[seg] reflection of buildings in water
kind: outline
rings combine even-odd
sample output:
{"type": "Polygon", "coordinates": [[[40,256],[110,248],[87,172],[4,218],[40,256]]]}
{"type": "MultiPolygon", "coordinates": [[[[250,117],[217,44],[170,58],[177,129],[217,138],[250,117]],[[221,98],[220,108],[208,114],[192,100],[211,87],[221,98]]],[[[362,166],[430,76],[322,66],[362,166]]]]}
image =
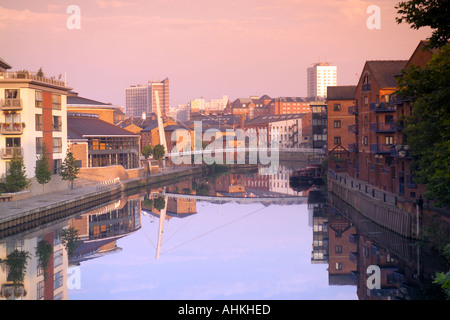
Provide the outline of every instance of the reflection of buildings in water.
{"type": "Polygon", "coordinates": [[[356,251],[357,253],[357,244],[352,240],[352,236],[356,233],[356,229],[348,219],[342,215],[336,212],[332,206],[329,206],[328,225],[328,238],[329,246],[328,250],[329,258],[329,285],[356,285],[354,275],[357,270],[357,261],[351,258],[356,251]]]}
{"type": "Polygon", "coordinates": [[[245,193],[245,179],[243,174],[228,174],[216,178],[214,186],[216,193],[239,194],[244,195],[245,193]]]}
{"type": "Polygon", "coordinates": [[[81,243],[75,251],[74,257],[70,259],[71,264],[99,257],[106,254],[116,252],[121,250],[117,245],[116,241],[121,238],[137,230],[141,227],[140,215],[141,211],[141,201],[138,195],[128,198],[123,198],[117,201],[71,219],[69,224],[77,230],[81,243]]]}
{"type": "MultiPolygon", "coordinates": [[[[332,237],[332,215],[344,216],[351,223],[352,227],[344,232],[349,235],[342,239],[347,242],[350,260],[357,267],[356,272],[352,272],[357,286],[357,296],[361,300],[420,299],[446,299],[440,288],[431,285],[436,273],[448,269],[438,270],[439,266],[434,257],[427,256],[423,246],[419,246],[410,239],[403,237],[376,224],[362,215],[330,192],[328,196],[330,211],[329,233],[330,241],[330,252],[333,252],[332,237]],[[380,287],[369,288],[367,281],[372,284],[371,272],[367,273],[369,266],[376,266],[380,268],[380,287]]],[[[333,267],[330,254],[330,274],[333,267]]],[[[345,224],[340,227],[346,229],[345,224]]]]}
{"type": "Polygon", "coordinates": [[[10,299],[33,300],[64,300],[68,299],[67,275],[68,265],[67,251],[65,249],[60,240],[61,230],[67,226],[67,220],[38,230],[30,233],[14,235],[0,241],[0,259],[5,260],[9,254],[16,249],[29,252],[29,258],[27,261],[26,271],[23,283],[16,292],[18,296],[14,296],[13,284],[8,277],[6,263],[0,263],[0,283],[1,287],[0,300],[10,299]],[[35,254],[38,243],[44,239],[52,245],[52,254],[47,270],[47,277],[45,280],[43,270],[39,266],[38,259],[35,254]]]}
{"type": "Polygon", "coordinates": [[[312,212],[313,243],[312,246],[311,263],[328,263],[328,221],[327,206],[323,204],[313,203],[314,204],[308,203],[309,212],[312,212]]]}

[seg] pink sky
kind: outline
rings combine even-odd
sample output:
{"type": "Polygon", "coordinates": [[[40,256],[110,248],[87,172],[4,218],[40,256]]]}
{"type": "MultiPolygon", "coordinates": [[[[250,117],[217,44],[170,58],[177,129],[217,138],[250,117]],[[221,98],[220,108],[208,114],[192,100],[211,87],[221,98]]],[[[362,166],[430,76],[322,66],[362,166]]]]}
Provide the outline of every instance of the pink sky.
{"type": "Polygon", "coordinates": [[[70,0],[30,1],[0,0],[0,56],[16,70],[26,69],[36,72],[41,66],[48,77],[66,73],[68,85],[82,96],[124,106],[125,86],[170,78],[170,103],[172,107],[202,96],[206,99],[220,98],[224,93],[232,99],[267,94],[273,97],[284,96],[306,96],[306,69],[314,62],[328,60],[338,67],[338,85],[355,84],[366,60],[408,59],[420,40],[430,37],[430,30],[413,30],[406,24],[398,25],[395,21],[396,12],[394,5],[400,1],[384,0],[373,1],[355,0],[165,0],[70,0]],[[74,4],[81,8],[81,30],[71,30],[66,27],[67,7],[74,4]],[[372,15],[365,11],[372,4],[381,8],[381,30],[369,30],[365,22],[372,15]]]}

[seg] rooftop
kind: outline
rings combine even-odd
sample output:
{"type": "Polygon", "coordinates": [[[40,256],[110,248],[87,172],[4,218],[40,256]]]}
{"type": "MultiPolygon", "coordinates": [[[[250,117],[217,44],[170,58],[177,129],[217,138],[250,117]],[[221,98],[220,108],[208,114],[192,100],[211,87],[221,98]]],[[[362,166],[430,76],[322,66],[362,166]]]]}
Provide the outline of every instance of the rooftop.
{"type": "Polygon", "coordinates": [[[408,60],[373,60],[365,62],[372,72],[380,88],[393,88],[397,86],[396,79],[395,77],[400,74],[402,69],[406,67],[408,60]]]}
{"type": "Polygon", "coordinates": [[[331,86],[327,87],[327,96],[328,100],[354,100],[355,98],[355,94],[356,86],[352,85],[353,86],[331,86]]]}
{"type": "Polygon", "coordinates": [[[68,135],[73,137],[106,136],[138,136],[133,133],[112,124],[99,119],[98,115],[90,114],[84,114],[68,113],[67,119],[68,127],[68,135]]]}

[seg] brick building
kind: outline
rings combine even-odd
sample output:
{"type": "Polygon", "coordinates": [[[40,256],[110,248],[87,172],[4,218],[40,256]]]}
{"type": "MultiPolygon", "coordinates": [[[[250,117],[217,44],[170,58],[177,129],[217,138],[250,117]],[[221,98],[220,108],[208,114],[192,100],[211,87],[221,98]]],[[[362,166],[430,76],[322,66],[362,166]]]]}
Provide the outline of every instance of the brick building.
{"type": "Polygon", "coordinates": [[[356,86],[332,86],[327,88],[327,126],[328,130],[327,135],[327,145],[329,156],[329,163],[330,167],[337,171],[347,170],[347,165],[349,149],[354,151],[354,135],[355,119],[354,115],[348,113],[348,110],[355,109],[355,92],[356,86]]]}

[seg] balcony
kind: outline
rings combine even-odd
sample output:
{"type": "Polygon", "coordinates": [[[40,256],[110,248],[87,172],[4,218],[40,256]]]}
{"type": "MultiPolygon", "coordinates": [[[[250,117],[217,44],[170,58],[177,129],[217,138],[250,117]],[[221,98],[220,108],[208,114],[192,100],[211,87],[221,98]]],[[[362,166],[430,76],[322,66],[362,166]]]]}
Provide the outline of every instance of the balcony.
{"type": "Polygon", "coordinates": [[[43,77],[38,75],[38,73],[34,72],[22,71],[18,71],[16,72],[1,72],[0,75],[0,79],[24,79],[36,81],[41,82],[48,84],[53,85],[64,87],[66,85],[65,81],[58,80],[54,77],[48,78],[50,77],[43,77]]]}
{"type": "Polygon", "coordinates": [[[348,146],[348,151],[351,152],[355,152],[355,153],[359,151],[358,146],[358,144],[356,143],[349,143],[348,146]]]}
{"type": "Polygon", "coordinates": [[[369,106],[370,111],[379,112],[394,112],[396,111],[396,107],[394,104],[383,102],[379,102],[381,103],[370,103],[369,106]]]}
{"type": "Polygon", "coordinates": [[[22,110],[22,100],[20,99],[1,99],[0,103],[0,107],[2,111],[18,111],[22,110]]]}
{"type": "Polygon", "coordinates": [[[371,144],[370,147],[370,151],[371,153],[382,154],[390,154],[392,150],[392,145],[390,144],[371,144]]]}
{"type": "Polygon", "coordinates": [[[0,154],[2,159],[12,159],[14,154],[15,153],[19,154],[18,155],[23,157],[23,148],[21,147],[6,147],[1,149],[1,153],[0,154]]]}
{"type": "Polygon", "coordinates": [[[350,124],[352,125],[348,125],[348,132],[350,133],[357,134],[358,132],[358,128],[356,124],[350,124]]]}
{"type": "Polygon", "coordinates": [[[356,106],[349,106],[348,109],[348,114],[353,115],[357,115],[358,113],[358,107],[356,106]]]}
{"type": "Polygon", "coordinates": [[[0,126],[0,133],[4,135],[18,135],[23,133],[23,129],[25,128],[25,123],[1,123],[0,126]]]}
{"type": "Polygon", "coordinates": [[[371,123],[370,126],[370,130],[371,132],[384,133],[392,133],[396,132],[397,128],[397,126],[394,119],[394,121],[392,122],[387,122],[371,123]]]}

